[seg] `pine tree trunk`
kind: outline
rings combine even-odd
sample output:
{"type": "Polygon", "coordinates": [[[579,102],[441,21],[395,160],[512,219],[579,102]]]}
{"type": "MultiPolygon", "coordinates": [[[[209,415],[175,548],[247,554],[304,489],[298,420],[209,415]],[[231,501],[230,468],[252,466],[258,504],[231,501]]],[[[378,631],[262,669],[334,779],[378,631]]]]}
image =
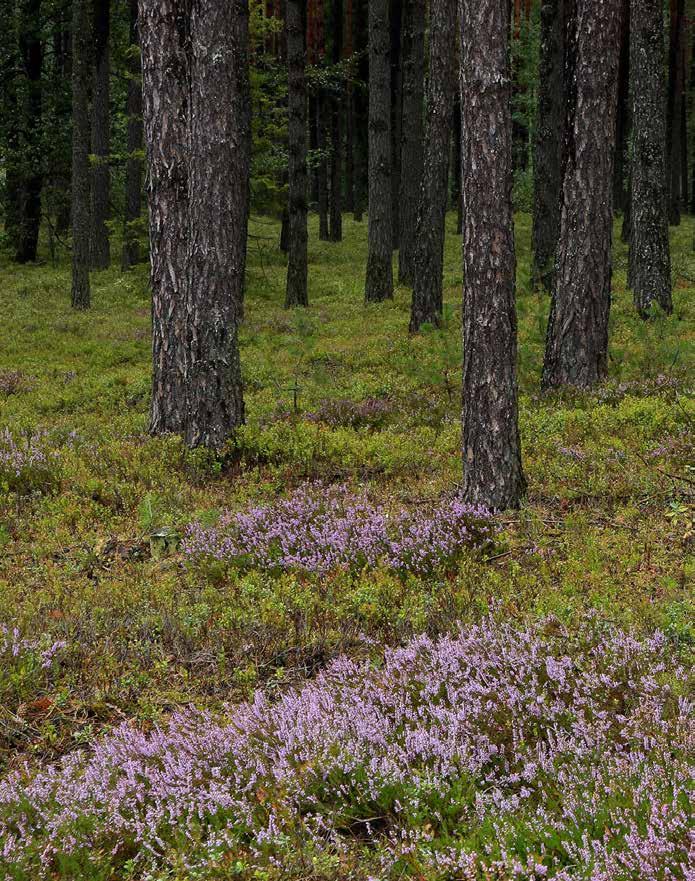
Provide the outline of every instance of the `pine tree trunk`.
{"type": "Polygon", "coordinates": [[[669,79],[668,83],[666,124],[667,128],[667,179],[669,206],[669,221],[672,226],[680,224],[681,200],[681,148],[680,144],[682,119],[681,114],[681,103],[683,99],[684,83],[684,73],[682,64],[684,33],[684,0],[670,0],[669,79]]]}
{"type": "Polygon", "coordinates": [[[109,165],[110,143],[110,111],[109,107],[110,85],[110,53],[109,49],[110,29],[110,0],[94,0],[94,36],[95,58],[94,86],[92,116],[92,152],[95,158],[92,170],[92,210],[90,256],[91,268],[96,269],[106,269],[110,263],[110,246],[108,226],[110,199],[110,170],[109,165]]]}
{"type": "MultiPolygon", "coordinates": [[[[345,85],[344,93],[345,111],[345,194],[344,207],[347,212],[353,212],[355,207],[355,159],[354,155],[355,147],[355,110],[352,78],[354,73],[350,73],[350,78],[345,85]]],[[[353,38],[354,23],[353,6],[353,0],[346,0],[345,9],[345,38],[343,50],[343,57],[352,63],[354,49],[353,38]]]]}
{"type": "Polygon", "coordinates": [[[190,171],[188,183],[190,224],[188,259],[187,323],[189,331],[189,353],[187,387],[186,443],[191,447],[201,446],[220,452],[245,418],[238,335],[242,315],[248,212],[248,179],[250,171],[250,110],[248,84],[248,0],[192,0],[191,35],[190,171]]]}
{"type": "Polygon", "coordinates": [[[23,0],[20,9],[21,14],[19,44],[23,72],[26,84],[25,110],[22,123],[23,172],[21,176],[20,201],[20,216],[16,256],[17,263],[26,263],[36,260],[41,214],[41,197],[43,182],[42,170],[44,159],[41,152],[42,124],[42,75],[43,55],[41,39],[41,0],[23,0]]]}
{"type": "Polygon", "coordinates": [[[390,54],[391,62],[391,147],[392,151],[391,164],[391,181],[392,203],[391,215],[392,227],[392,250],[400,248],[400,191],[401,167],[402,111],[402,11],[403,0],[390,0],[389,7],[389,13],[391,44],[390,54]]]}
{"type": "Polygon", "coordinates": [[[87,7],[87,0],[72,0],[72,49],[73,53],[72,72],[72,285],[71,301],[74,309],[85,309],[90,307],[89,251],[90,217],[89,162],[90,137],[89,94],[91,31],[87,7]]]}
{"type": "Polygon", "coordinates": [[[342,156],[343,148],[342,139],[343,119],[343,104],[340,96],[335,96],[331,102],[331,182],[330,219],[329,239],[333,242],[342,242],[342,156]]]}
{"type": "Polygon", "coordinates": [[[369,80],[368,36],[368,14],[365,0],[353,0],[353,45],[355,53],[361,53],[358,63],[357,73],[360,84],[353,88],[354,124],[354,184],[355,196],[353,217],[356,222],[362,222],[364,208],[367,202],[368,186],[368,121],[369,117],[367,84],[369,80]]]}
{"type": "Polygon", "coordinates": [[[573,84],[568,99],[567,145],[558,249],[542,379],[543,389],[567,385],[584,388],[592,387],[607,374],[608,326],[611,291],[612,196],[618,66],[622,12],[622,0],[605,0],[600,5],[593,0],[576,0],[568,31],[568,65],[565,82],[573,84]]]}
{"type": "Polygon", "coordinates": [[[127,147],[128,155],[125,172],[125,201],[122,267],[126,271],[139,262],[140,258],[137,224],[141,214],[142,170],[142,161],[139,155],[142,149],[143,124],[142,119],[142,93],[141,70],[139,55],[137,50],[138,42],[137,19],[138,15],[137,0],[129,0],[130,26],[130,54],[128,58],[128,80],[126,105],[127,125],[127,147]]]}
{"type": "MultiPolygon", "coordinates": [[[[342,199],[343,109],[342,90],[333,95],[330,102],[331,124],[331,182],[330,227],[329,236],[331,241],[338,242],[342,240],[342,199]]],[[[343,13],[342,0],[333,0],[332,7],[332,60],[334,65],[340,64],[342,56],[342,35],[343,13]]]]}
{"type": "Polygon", "coordinates": [[[672,312],[669,231],[666,192],[665,160],[666,140],[664,109],[664,54],[663,9],[661,0],[631,0],[632,35],[631,43],[633,142],[632,171],[631,280],[637,312],[644,318],[651,314],[652,303],[657,303],[667,313],[672,312]]]}
{"type": "Polygon", "coordinates": [[[392,252],[392,239],[393,231],[391,211],[392,206],[391,169],[392,146],[391,137],[391,89],[389,0],[370,0],[369,5],[369,204],[368,231],[368,255],[366,273],[365,298],[367,302],[379,302],[393,297],[392,252]]]}
{"type": "Polygon", "coordinates": [[[457,89],[457,72],[455,68],[456,30],[450,24],[456,20],[456,0],[431,0],[429,44],[429,68],[423,178],[415,240],[413,291],[409,331],[418,332],[424,323],[439,325],[443,309],[443,265],[445,234],[445,222],[448,197],[449,152],[453,119],[454,100],[457,89]]]}
{"type": "Polygon", "coordinates": [[[453,125],[451,173],[451,192],[452,204],[456,211],[457,217],[456,232],[458,236],[463,234],[463,207],[462,184],[462,172],[461,131],[462,120],[460,88],[457,89],[453,112],[453,125]]]}
{"type": "Polygon", "coordinates": [[[188,195],[188,158],[190,150],[188,131],[190,80],[190,38],[188,32],[188,0],[140,0],[139,21],[142,61],[144,125],[148,170],[148,196],[152,298],[153,374],[150,431],[155,434],[182,433],[185,425],[187,356],[186,273],[189,224],[188,195]]]}
{"type": "Polygon", "coordinates": [[[316,102],[316,122],[318,149],[320,153],[317,170],[318,192],[319,228],[319,240],[324,241],[330,240],[329,221],[329,186],[327,153],[328,155],[328,128],[329,102],[323,90],[320,86],[316,102]]]}
{"type": "Polygon", "coordinates": [[[630,51],[630,0],[623,0],[623,18],[618,79],[618,90],[616,128],[616,140],[614,170],[613,201],[614,211],[624,213],[626,209],[627,197],[626,177],[629,173],[628,167],[629,161],[628,147],[630,139],[630,95],[629,91],[630,69],[629,57],[630,51]]]}
{"type": "Polygon", "coordinates": [[[4,232],[10,246],[13,250],[17,249],[19,234],[20,187],[20,139],[17,85],[17,72],[19,65],[17,35],[12,23],[13,19],[8,16],[8,25],[5,29],[0,28],[0,90],[0,132],[5,178],[2,190],[4,197],[4,232]]]}
{"type": "Polygon", "coordinates": [[[515,302],[515,254],[512,203],[512,157],[511,88],[508,49],[509,4],[493,0],[460,0],[463,115],[462,129],[463,187],[465,206],[463,320],[463,494],[466,501],[499,510],[518,506],[526,486],[521,463],[516,379],[517,329],[515,302]]]}
{"type": "Polygon", "coordinates": [[[305,57],[304,34],[302,21],[301,0],[287,0],[286,21],[289,92],[288,101],[289,181],[289,208],[287,216],[287,249],[289,254],[285,304],[286,308],[301,305],[308,306],[307,195],[308,184],[306,131],[307,119],[307,100],[305,76],[305,57]]]}
{"type": "Polygon", "coordinates": [[[425,0],[408,0],[404,3],[402,78],[402,132],[400,198],[400,226],[399,281],[405,285],[413,282],[417,219],[423,171],[424,47],[425,21],[425,0]]]}
{"type": "Polygon", "coordinates": [[[560,198],[562,185],[565,102],[564,62],[565,50],[565,0],[543,0],[541,7],[541,27],[538,87],[538,112],[534,164],[534,201],[532,243],[533,258],[532,279],[534,287],[543,286],[547,291],[551,290],[560,220],[560,198]]]}

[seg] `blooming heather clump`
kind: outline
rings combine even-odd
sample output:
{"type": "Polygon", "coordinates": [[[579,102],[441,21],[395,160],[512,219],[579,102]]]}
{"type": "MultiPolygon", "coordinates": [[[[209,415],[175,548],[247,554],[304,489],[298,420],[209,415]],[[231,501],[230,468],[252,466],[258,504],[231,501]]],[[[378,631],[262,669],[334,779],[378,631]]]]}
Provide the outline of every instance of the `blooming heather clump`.
{"type": "Polygon", "coordinates": [[[394,403],[387,398],[368,398],[358,402],[347,399],[326,399],[320,402],[317,410],[305,414],[306,420],[314,422],[321,422],[332,427],[346,426],[353,428],[380,428],[394,411],[394,403]]]}
{"type": "Polygon", "coordinates": [[[189,526],[184,537],[183,550],[190,558],[209,558],[236,563],[259,569],[297,570],[320,574],[339,569],[360,569],[385,565],[396,570],[423,575],[453,565],[463,548],[481,546],[490,542],[493,533],[489,510],[465,504],[456,497],[445,498],[434,506],[393,512],[370,501],[365,492],[354,494],[346,487],[326,487],[310,485],[298,489],[288,498],[266,506],[254,507],[244,512],[226,512],[215,527],[207,527],[197,522],[189,526]]]}
{"type": "Polygon", "coordinates": [[[45,447],[45,435],[38,433],[16,440],[9,429],[4,429],[0,434],[0,490],[4,487],[14,491],[29,490],[37,487],[45,483],[50,473],[49,459],[45,447]]]}
{"type": "Polygon", "coordinates": [[[552,619],[524,629],[488,621],[437,640],[422,636],[387,654],[380,666],[340,658],[314,681],[273,701],[259,693],[253,702],[233,709],[226,723],[194,710],[180,713],[147,735],[126,724],[85,752],[70,755],[58,766],[9,774],[0,785],[0,878],[61,877],[58,867],[70,865],[70,877],[116,877],[125,863],[140,865],[138,877],[175,865],[198,878],[214,866],[237,866],[235,877],[264,877],[264,868],[280,865],[289,877],[293,861],[308,853],[346,859],[360,849],[378,881],[395,878],[602,881],[690,879],[689,788],[692,773],[693,707],[685,697],[687,672],[674,661],[674,647],[659,633],[644,639],[591,622],[570,633],[552,619]]]}

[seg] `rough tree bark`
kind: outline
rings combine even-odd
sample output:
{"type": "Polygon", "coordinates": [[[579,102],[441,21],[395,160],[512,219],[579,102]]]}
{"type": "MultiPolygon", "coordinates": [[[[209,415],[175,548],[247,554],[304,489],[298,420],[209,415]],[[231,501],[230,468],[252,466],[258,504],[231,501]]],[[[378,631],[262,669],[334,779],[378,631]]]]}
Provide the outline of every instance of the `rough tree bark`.
{"type": "Polygon", "coordinates": [[[110,85],[110,0],[94,0],[94,47],[95,55],[94,86],[92,108],[92,151],[95,163],[92,169],[92,209],[90,255],[91,268],[96,269],[106,269],[110,263],[110,246],[108,226],[110,199],[110,170],[109,165],[110,143],[110,111],[109,107],[110,85]]]}
{"type": "MultiPolygon", "coordinates": [[[[342,87],[338,87],[332,96],[330,104],[331,126],[331,160],[330,167],[331,181],[330,224],[329,237],[332,242],[342,241],[342,165],[343,143],[343,117],[344,107],[342,87]]],[[[333,0],[332,7],[332,62],[336,65],[340,63],[342,55],[342,36],[343,14],[342,0],[333,0]]]]}
{"type": "MultiPolygon", "coordinates": [[[[406,0],[404,6],[403,27],[402,78],[402,121],[401,146],[400,214],[399,282],[411,285],[413,279],[417,221],[423,170],[423,140],[424,68],[425,0],[406,0]]],[[[451,30],[455,30],[453,24],[455,18],[448,23],[451,30]]]]}
{"type": "Polygon", "coordinates": [[[632,216],[630,249],[631,279],[636,309],[643,318],[651,314],[652,303],[657,303],[667,314],[672,311],[668,213],[667,209],[665,163],[666,137],[664,109],[664,54],[663,9],[661,0],[631,0],[632,24],[631,48],[633,141],[632,166],[632,216]]]}
{"type": "Polygon", "coordinates": [[[449,149],[452,129],[454,101],[458,83],[455,61],[456,31],[450,24],[456,20],[456,0],[431,0],[429,46],[429,72],[427,88],[427,105],[423,179],[416,227],[410,332],[417,332],[424,323],[436,325],[440,323],[443,307],[443,265],[446,211],[448,198],[449,149]]]}
{"type": "Polygon", "coordinates": [[[532,266],[532,281],[534,286],[543,286],[547,291],[551,290],[560,220],[560,195],[562,186],[565,101],[564,68],[565,40],[565,0],[543,0],[541,7],[541,26],[538,89],[538,119],[536,131],[534,167],[534,202],[532,240],[533,261],[532,266]]]}
{"type": "Polygon", "coordinates": [[[369,205],[368,228],[368,255],[366,273],[365,298],[368,303],[382,301],[393,297],[392,251],[392,218],[391,161],[392,152],[391,133],[391,87],[389,9],[389,0],[369,0],[369,205]]]}
{"type": "Polygon", "coordinates": [[[190,170],[188,184],[190,227],[188,247],[188,285],[186,305],[188,332],[186,444],[221,451],[245,418],[238,335],[242,315],[248,212],[248,181],[250,170],[250,109],[248,85],[248,0],[192,0],[191,28],[190,170]]]}
{"type": "Polygon", "coordinates": [[[499,510],[518,506],[526,486],[521,463],[516,379],[517,329],[515,302],[515,256],[512,204],[511,82],[508,49],[509,4],[493,0],[460,0],[463,114],[462,131],[464,213],[463,412],[463,495],[468,502],[499,510]]]}
{"type": "Polygon", "coordinates": [[[72,69],[72,284],[71,300],[73,308],[85,309],[90,307],[89,250],[90,218],[89,164],[90,134],[89,105],[90,50],[91,30],[87,8],[87,0],[72,0],[72,50],[73,54],[72,69]]]}
{"type": "Polygon", "coordinates": [[[288,268],[286,286],[285,308],[308,305],[307,200],[308,181],[307,162],[307,98],[305,76],[305,44],[301,5],[301,0],[287,0],[286,15],[287,49],[289,90],[288,105],[289,175],[289,205],[287,231],[288,268]]]}
{"type": "Polygon", "coordinates": [[[122,269],[127,270],[140,261],[140,255],[136,225],[141,215],[142,163],[140,156],[143,136],[141,67],[138,50],[138,31],[137,27],[138,9],[137,0],[129,0],[130,28],[130,53],[128,59],[128,81],[126,105],[127,125],[127,147],[128,155],[125,172],[125,200],[122,269]]]}
{"type": "Polygon", "coordinates": [[[41,198],[43,182],[43,157],[41,153],[42,121],[42,78],[43,54],[41,38],[41,0],[23,0],[20,7],[19,49],[23,73],[26,84],[25,108],[22,117],[22,168],[19,207],[19,224],[15,259],[21,264],[36,260],[41,214],[41,198]]]}
{"type": "Polygon", "coordinates": [[[568,66],[565,82],[573,84],[568,93],[568,120],[566,130],[566,157],[563,187],[560,232],[542,379],[543,389],[567,385],[588,388],[600,381],[607,372],[608,320],[610,309],[613,163],[622,5],[621,0],[578,0],[571,14],[568,33],[568,66]]]}
{"type": "Polygon", "coordinates": [[[186,269],[189,222],[188,199],[188,157],[189,151],[188,124],[190,80],[189,0],[139,0],[139,33],[141,44],[145,141],[148,164],[148,195],[152,304],[152,329],[153,375],[150,430],[154,434],[183,433],[186,413],[186,269]]]}
{"type": "Polygon", "coordinates": [[[669,221],[672,226],[680,224],[681,200],[681,131],[682,119],[681,108],[684,90],[683,47],[685,37],[684,28],[684,0],[670,0],[669,79],[668,83],[666,124],[667,128],[667,166],[666,170],[669,204],[669,221]]]}
{"type": "Polygon", "coordinates": [[[462,185],[461,177],[462,173],[461,130],[461,112],[460,83],[459,81],[453,111],[453,127],[451,151],[451,199],[457,215],[456,228],[457,235],[462,235],[463,229],[463,208],[462,185]]]}
{"type": "Polygon", "coordinates": [[[400,189],[401,167],[402,103],[402,11],[403,0],[390,0],[389,5],[390,36],[391,42],[390,51],[391,73],[390,85],[391,91],[391,181],[392,203],[391,215],[392,225],[392,249],[398,249],[400,244],[400,189]]]}
{"type": "Polygon", "coordinates": [[[623,0],[623,13],[618,81],[618,91],[616,125],[616,139],[614,169],[613,202],[614,211],[624,213],[626,209],[628,196],[627,187],[627,179],[629,175],[629,152],[628,148],[630,141],[630,65],[629,61],[630,49],[630,0],[623,0]]]}

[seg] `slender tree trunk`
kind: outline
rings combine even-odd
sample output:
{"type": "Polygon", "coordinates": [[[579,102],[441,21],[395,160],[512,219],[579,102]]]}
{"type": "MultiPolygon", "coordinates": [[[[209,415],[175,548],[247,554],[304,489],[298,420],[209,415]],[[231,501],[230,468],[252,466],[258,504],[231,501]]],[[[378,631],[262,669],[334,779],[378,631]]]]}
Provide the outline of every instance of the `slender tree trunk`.
{"type": "Polygon", "coordinates": [[[188,128],[190,85],[190,52],[188,0],[140,0],[139,21],[142,61],[144,124],[148,169],[148,194],[152,298],[153,376],[150,429],[153,434],[182,433],[185,427],[187,354],[186,277],[189,210],[188,158],[190,151],[188,128]]]}
{"type": "Polygon", "coordinates": [[[512,159],[511,88],[508,49],[509,4],[493,0],[460,0],[463,115],[462,127],[463,185],[465,206],[463,320],[463,494],[466,501],[499,510],[518,506],[527,486],[522,472],[518,419],[516,363],[517,355],[517,326],[515,302],[515,255],[512,203],[512,159]]]}
{"type": "Polygon", "coordinates": [[[110,170],[109,166],[110,144],[110,52],[109,48],[110,32],[110,0],[94,0],[94,35],[95,57],[94,87],[92,117],[92,151],[95,157],[92,172],[92,215],[90,252],[91,268],[96,269],[106,269],[110,263],[110,246],[108,226],[110,199],[110,170]]]}
{"type": "MultiPolygon", "coordinates": [[[[338,242],[342,240],[342,188],[343,116],[344,108],[341,91],[333,95],[330,103],[331,123],[331,192],[330,215],[330,231],[329,236],[331,241],[338,242]]],[[[332,25],[333,47],[332,60],[335,65],[339,64],[342,57],[342,35],[343,13],[342,0],[333,0],[332,7],[332,25]]]]}
{"type": "Polygon", "coordinates": [[[365,298],[368,303],[382,301],[393,297],[392,253],[392,221],[391,158],[392,154],[391,131],[391,82],[389,24],[389,0],[369,0],[369,73],[370,79],[369,102],[369,202],[368,255],[366,273],[365,298]]]}
{"type": "Polygon", "coordinates": [[[20,158],[21,154],[17,88],[19,64],[17,35],[14,16],[7,15],[7,26],[0,29],[0,115],[0,146],[3,156],[4,180],[3,192],[4,198],[4,232],[11,248],[16,251],[19,237],[20,183],[20,158]]]}
{"type": "Polygon", "coordinates": [[[392,156],[391,160],[392,224],[392,248],[397,250],[400,246],[400,191],[401,169],[402,105],[402,11],[403,0],[390,0],[389,7],[389,13],[391,44],[390,54],[391,62],[391,142],[392,156]]]}
{"type": "Polygon", "coordinates": [[[190,175],[188,182],[190,225],[188,260],[187,324],[189,329],[189,351],[187,391],[186,442],[191,447],[203,446],[220,452],[245,418],[238,335],[243,306],[245,254],[247,240],[250,113],[248,87],[248,0],[192,0],[191,31],[190,175]]]}
{"type": "Polygon", "coordinates": [[[360,53],[357,69],[359,84],[353,88],[353,97],[355,124],[354,135],[354,184],[355,188],[354,221],[362,222],[364,208],[367,202],[368,184],[368,135],[369,123],[368,94],[366,85],[369,81],[368,28],[367,24],[368,16],[366,0],[352,0],[354,13],[353,18],[353,44],[355,52],[360,53]]]}
{"type": "MultiPolygon", "coordinates": [[[[355,207],[355,110],[352,77],[352,73],[345,86],[344,97],[346,111],[345,116],[345,202],[344,206],[346,211],[353,212],[355,207]]],[[[343,57],[351,63],[354,50],[353,37],[354,24],[353,5],[353,0],[346,0],[345,7],[345,38],[343,50],[343,57]]]]}
{"type": "Polygon", "coordinates": [[[285,207],[282,211],[281,216],[281,227],[279,241],[279,248],[282,253],[289,253],[289,208],[285,207]]]}
{"type": "Polygon", "coordinates": [[[130,53],[128,57],[128,80],[126,105],[127,125],[127,148],[128,154],[125,173],[125,201],[122,267],[126,271],[139,262],[140,256],[137,225],[141,215],[142,163],[141,157],[143,128],[142,117],[142,93],[141,70],[138,48],[138,36],[137,21],[138,15],[137,0],[129,0],[130,26],[130,53]]]}
{"type": "Polygon", "coordinates": [[[288,106],[289,172],[289,205],[287,231],[288,268],[286,288],[285,308],[308,305],[307,196],[308,183],[306,131],[307,117],[307,100],[305,76],[305,57],[304,34],[302,22],[301,0],[287,0],[286,19],[289,90],[288,106]]]}
{"type": "Polygon", "coordinates": [[[538,121],[536,129],[534,168],[534,203],[532,241],[533,254],[532,279],[534,286],[543,286],[547,291],[551,290],[560,220],[560,197],[562,185],[565,101],[564,63],[565,49],[565,0],[543,0],[541,7],[541,28],[538,88],[538,121]]]}
{"type": "Polygon", "coordinates": [[[669,77],[667,99],[667,180],[669,199],[669,219],[671,226],[680,224],[681,198],[681,148],[680,144],[681,134],[681,103],[683,99],[684,83],[684,74],[682,62],[684,35],[684,0],[670,0],[669,77]]]}
{"type": "Polygon", "coordinates": [[[418,332],[424,323],[439,325],[443,309],[443,266],[446,212],[448,197],[449,150],[452,130],[454,99],[457,91],[456,50],[456,30],[450,24],[456,20],[456,0],[431,0],[429,46],[429,74],[428,78],[424,170],[415,241],[413,291],[409,332],[418,332]]]}
{"type": "Polygon", "coordinates": [[[319,232],[319,240],[324,241],[330,240],[329,219],[329,203],[328,152],[328,127],[329,103],[323,88],[320,86],[316,102],[316,123],[318,147],[320,154],[317,170],[318,188],[319,232]]]}
{"type": "Polygon", "coordinates": [[[563,187],[560,233],[542,381],[543,389],[567,385],[585,388],[593,386],[607,374],[608,320],[610,311],[613,164],[617,99],[617,81],[622,11],[622,0],[605,0],[600,5],[593,0],[577,0],[570,20],[567,83],[572,83],[568,101],[567,153],[563,187]]]}
{"type": "Polygon", "coordinates": [[[42,75],[43,55],[41,39],[41,0],[23,0],[20,8],[21,16],[19,45],[26,87],[25,110],[23,116],[23,148],[20,199],[20,219],[16,255],[17,262],[26,263],[36,260],[41,214],[41,197],[43,182],[43,157],[41,148],[42,126],[42,75]]]}
{"type": "Polygon", "coordinates": [[[402,132],[400,198],[400,226],[399,281],[410,285],[413,281],[416,241],[416,230],[423,171],[424,47],[425,21],[425,0],[406,0],[404,5],[402,79],[402,132]]]}
{"type": "Polygon", "coordinates": [[[672,312],[668,213],[667,212],[665,162],[666,138],[664,108],[664,61],[663,6],[661,0],[631,0],[632,13],[631,66],[633,73],[632,93],[633,139],[632,174],[631,279],[637,312],[644,318],[651,314],[652,303],[657,303],[667,313],[672,312]]]}
{"type": "Polygon", "coordinates": [[[89,110],[89,91],[91,30],[87,8],[87,0],[72,0],[72,48],[73,52],[72,73],[72,286],[71,300],[73,308],[85,309],[90,307],[89,250],[90,218],[89,164],[90,133],[89,110]]]}

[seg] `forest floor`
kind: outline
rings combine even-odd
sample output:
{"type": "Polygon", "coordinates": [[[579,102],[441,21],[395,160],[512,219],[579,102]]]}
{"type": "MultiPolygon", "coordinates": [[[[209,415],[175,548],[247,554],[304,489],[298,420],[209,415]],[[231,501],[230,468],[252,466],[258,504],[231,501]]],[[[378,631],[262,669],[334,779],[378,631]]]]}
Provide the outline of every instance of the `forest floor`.
{"type": "Polygon", "coordinates": [[[530,221],[525,215],[517,217],[520,419],[528,497],[521,511],[498,518],[494,545],[463,552],[442,578],[404,576],[385,567],[333,576],[234,568],[184,555],[179,542],[191,522],[213,523],[221,511],[268,503],[310,481],[367,487],[372,498],[414,510],[455,489],[460,477],[460,244],[449,216],[445,268],[445,327],[408,337],[409,290],[399,286],[393,302],[365,307],[362,300],[367,226],[345,219],[342,244],[318,243],[313,226],[310,238],[310,309],[283,311],[284,260],[277,248],[278,225],[255,217],[250,228],[248,283],[241,347],[248,421],[228,462],[185,449],[177,438],[149,438],[150,330],[147,266],[93,274],[93,309],[82,314],[70,310],[70,262],[19,267],[0,258],[0,308],[6,317],[0,350],[0,626],[0,655],[0,770],[16,767],[21,759],[43,764],[90,743],[100,731],[130,719],[146,730],[188,703],[214,711],[251,696],[260,685],[273,695],[308,678],[342,652],[361,657],[424,632],[435,636],[488,615],[521,624],[551,615],[572,629],[592,611],[602,620],[644,634],[660,628],[681,652],[693,645],[694,526],[695,257],[692,220],[673,230],[674,316],[638,320],[625,284],[626,248],[616,243],[609,379],[592,393],[539,394],[548,298],[529,287],[530,221]],[[28,641],[25,655],[10,648],[19,638],[28,641]]]}

